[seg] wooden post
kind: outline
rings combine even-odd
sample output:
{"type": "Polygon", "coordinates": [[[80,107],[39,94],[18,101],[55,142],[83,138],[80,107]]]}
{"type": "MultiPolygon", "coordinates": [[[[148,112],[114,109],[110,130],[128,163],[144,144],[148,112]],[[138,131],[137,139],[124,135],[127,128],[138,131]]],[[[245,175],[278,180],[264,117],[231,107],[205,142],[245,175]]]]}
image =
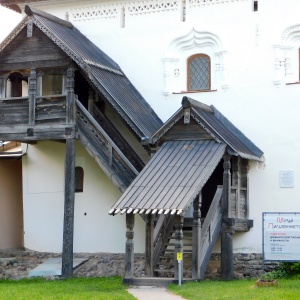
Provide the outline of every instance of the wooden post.
{"type": "Polygon", "coordinates": [[[193,236],[192,245],[192,278],[195,280],[199,280],[201,272],[200,273],[200,268],[201,246],[201,210],[202,196],[201,191],[199,195],[199,196],[195,198],[193,205],[194,209],[193,214],[193,227],[192,238],[193,236]]]}
{"type": "MultiPolygon", "coordinates": [[[[182,232],[183,227],[184,217],[179,215],[176,215],[175,218],[175,238],[174,265],[174,279],[177,280],[179,279],[178,264],[177,257],[177,253],[179,252],[183,253],[183,230],[182,232]]],[[[183,267],[181,270],[181,278],[183,278],[183,267]]],[[[181,265],[183,266],[183,261],[182,259],[181,265]]]]}
{"type": "Polygon", "coordinates": [[[222,218],[221,241],[221,276],[223,280],[229,280],[233,279],[233,251],[232,236],[234,232],[234,219],[230,219],[230,199],[231,183],[231,179],[230,166],[231,168],[230,159],[230,155],[226,153],[223,158],[224,160],[223,166],[224,168],[223,179],[223,183],[222,206],[222,218]]]}
{"type": "Polygon", "coordinates": [[[134,227],[135,215],[131,213],[130,214],[126,214],[126,229],[127,227],[126,235],[127,241],[126,239],[125,258],[125,279],[130,279],[134,277],[134,240],[133,242],[134,233],[133,229],[134,227]]]}
{"type": "Polygon", "coordinates": [[[76,119],[75,112],[75,100],[74,89],[74,85],[75,79],[74,81],[75,73],[75,68],[71,67],[69,67],[67,71],[67,90],[66,109],[66,123],[69,124],[75,124],[75,117],[76,119]]]}
{"type": "Polygon", "coordinates": [[[65,175],[65,193],[64,216],[63,243],[62,260],[62,277],[67,278],[72,277],[73,273],[73,246],[74,224],[74,209],[75,187],[75,139],[66,139],[66,152],[65,175]]]}
{"type": "Polygon", "coordinates": [[[153,243],[154,233],[154,219],[152,214],[148,214],[146,218],[146,231],[145,250],[145,274],[148,276],[152,277],[153,275],[153,253],[154,247],[153,243]]]}
{"type": "Polygon", "coordinates": [[[233,217],[241,218],[240,207],[240,161],[240,157],[233,157],[232,160],[232,188],[231,197],[230,201],[233,201],[235,205],[234,209],[235,211],[235,213],[233,217]]]}
{"type": "Polygon", "coordinates": [[[6,87],[7,75],[2,75],[0,78],[0,98],[5,98],[6,96],[6,87]]]}
{"type": "Polygon", "coordinates": [[[34,69],[32,69],[29,76],[29,125],[34,125],[35,123],[35,115],[36,99],[37,85],[37,81],[36,70],[34,69]]]}

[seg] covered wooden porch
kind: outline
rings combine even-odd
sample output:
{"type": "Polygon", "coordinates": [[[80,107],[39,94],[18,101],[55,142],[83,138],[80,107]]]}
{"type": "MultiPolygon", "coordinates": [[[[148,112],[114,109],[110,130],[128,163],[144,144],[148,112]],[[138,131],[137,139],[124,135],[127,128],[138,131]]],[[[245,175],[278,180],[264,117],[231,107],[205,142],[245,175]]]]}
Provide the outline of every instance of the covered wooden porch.
{"type": "Polygon", "coordinates": [[[233,234],[238,231],[249,231],[253,224],[252,220],[248,220],[248,164],[249,160],[263,161],[262,152],[216,109],[188,98],[184,97],[182,106],[164,126],[146,142],[154,149],[158,149],[149,162],[109,212],[111,215],[126,214],[126,265],[124,282],[136,285],[143,285],[152,284],[160,278],[163,285],[180,279],[187,280],[199,280],[203,279],[207,265],[219,235],[221,236],[221,278],[225,280],[233,279],[233,234]],[[147,278],[134,278],[134,220],[136,214],[140,214],[146,223],[145,248],[145,271],[147,278]],[[184,237],[184,231],[187,226],[191,232],[190,238],[184,237]],[[182,257],[184,268],[178,269],[178,257],[182,257]],[[187,264],[184,260],[190,260],[190,273],[186,270],[187,264]],[[165,257],[168,251],[169,258],[165,257]],[[209,193],[204,191],[208,189],[209,193]]]}

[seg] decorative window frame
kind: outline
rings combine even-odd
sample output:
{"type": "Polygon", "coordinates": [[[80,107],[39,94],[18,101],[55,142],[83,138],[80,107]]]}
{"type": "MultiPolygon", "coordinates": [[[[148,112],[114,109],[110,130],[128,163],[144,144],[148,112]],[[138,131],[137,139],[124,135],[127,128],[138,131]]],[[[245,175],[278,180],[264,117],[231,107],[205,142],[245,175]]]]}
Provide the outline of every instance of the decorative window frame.
{"type": "Polygon", "coordinates": [[[273,82],[276,86],[283,84],[294,83],[298,83],[300,80],[300,69],[299,71],[300,63],[299,53],[300,45],[300,24],[298,24],[287,28],[282,34],[280,43],[274,46],[275,57],[274,60],[274,66],[275,74],[273,82]]]}
{"type": "Polygon", "coordinates": [[[202,53],[208,55],[211,60],[211,90],[217,90],[219,87],[226,91],[229,87],[227,81],[227,69],[225,60],[226,58],[226,51],[222,51],[220,39],[212,33],[198,30],[193,28],[190,32],[173,40],[170,44],[165,54],[165,58],[163,59],[164,67],[164,90],[163,92],[166,97],[173,93],[189,93],[187,86],[187,59],[193,55],[202,53]]]}

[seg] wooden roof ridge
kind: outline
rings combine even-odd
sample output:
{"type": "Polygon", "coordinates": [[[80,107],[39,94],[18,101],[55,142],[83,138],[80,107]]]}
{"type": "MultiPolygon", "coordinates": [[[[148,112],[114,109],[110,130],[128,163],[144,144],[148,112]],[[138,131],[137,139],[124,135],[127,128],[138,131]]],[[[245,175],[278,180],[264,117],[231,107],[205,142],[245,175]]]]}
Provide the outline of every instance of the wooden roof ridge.
{"type": "Polygon", "coordinates": [[[25,5],[25,10],[24,8],[25,13],[29,16],[38,15],[43,17],[54,22],[71,29],[74,27],[72,23],[68,21],[61,19],[55,16],[38,9],[30,7],[28,6],[30,5],[25,5]]]}

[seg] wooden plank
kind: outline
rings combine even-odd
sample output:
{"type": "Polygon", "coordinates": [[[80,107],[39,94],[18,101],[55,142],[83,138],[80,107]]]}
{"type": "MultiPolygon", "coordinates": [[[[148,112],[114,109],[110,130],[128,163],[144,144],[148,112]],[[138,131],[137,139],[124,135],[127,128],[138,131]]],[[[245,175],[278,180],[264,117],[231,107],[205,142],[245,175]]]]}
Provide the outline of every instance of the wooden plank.
{"type": "Polygon", "coordinates": [[[73,273],[73,247],[74,225],[74,212],[75,204],[74,206],[75,194],[75,139],[66,139],[66,148],[65,171],[65,191],[64,214],[64,219],[63,240],[62,263],[62,278],[68,278],[72,277],[73,273]]]}
{"type": "Polygon", "coordinates": [[[36,70],[34,69],[32,69],[30,73],[29,80],[29,125],[31,126],[35,124],[35,113],[36,97],[37,81],[36,70]]]}
{"type": "Polygon", "coordinates": [[[154,241],[154,217],[152,214],[148,214],[146,218],[146,234],[145,239],[146,243],[145,248],[145,272],[146,276],[153,276],[153,259],[154,249],[153,245],[154,241]]]}
{"type": "Polygon", "coordinates": [[[133,228],[134,230],[135,216],[136,215],[130,214],[126,214],[126,229],[127,227],[126,235],[127,241],[126,239],[125,256],[125,276],[123,276],[127,279],[135,277],[134,276],[134,240],[133,242],[134,233],[133,228]]]}

